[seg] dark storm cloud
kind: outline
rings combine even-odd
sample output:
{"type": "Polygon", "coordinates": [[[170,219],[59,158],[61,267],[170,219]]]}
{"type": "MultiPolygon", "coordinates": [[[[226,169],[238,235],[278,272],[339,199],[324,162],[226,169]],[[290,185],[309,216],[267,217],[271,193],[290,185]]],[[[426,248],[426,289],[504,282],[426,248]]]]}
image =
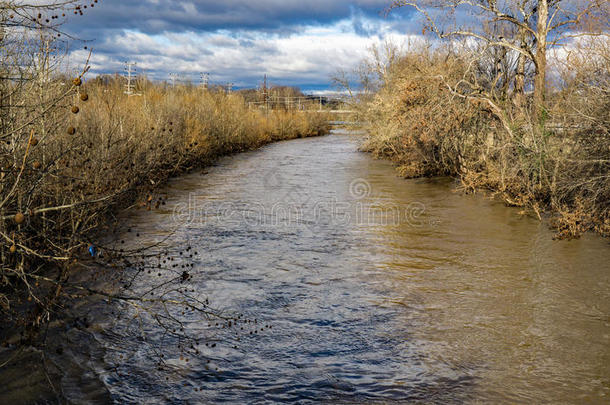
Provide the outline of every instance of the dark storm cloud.
{"type": "Polygon", "coordinates": [[[233,30],[254,30],[289,34],[304,25],[318,24],[322,25],[353,17],[359,20],[362,15],[371,18],[383,18],[384,10],[388,6],[389,0],[302,0],[298,1],[284,0],[193,0],[189,1],[163,0],[99,0],[95,7],[85,10],[85,16],[74,16],[70,18],[66,27],[68,31],[77,35],[83,35],[90,38],[99,30],[130,29],[149,34],[157,34],[162,32],[207,31],[215,31],[220,29],[233,30]]]}

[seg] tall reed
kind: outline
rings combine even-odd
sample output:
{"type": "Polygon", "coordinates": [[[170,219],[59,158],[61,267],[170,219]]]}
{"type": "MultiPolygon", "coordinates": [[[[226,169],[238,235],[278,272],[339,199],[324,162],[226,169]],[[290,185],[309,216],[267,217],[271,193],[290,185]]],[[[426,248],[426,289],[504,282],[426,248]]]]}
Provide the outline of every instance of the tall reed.
{"type": "Polygon", "coordinates": [[[78,78],[72,81],[58,79],[48,85],[57,93],[42,92],[54,101],[49,109],[32,116],[40,106],[36,94],[24,93],[22,103],[34,106],[33,110],[12,108],[3,110],[4,118],[12,124],[4,126],[3,143],[0,147],[2,178],[0,185],[0,255],[2,259],[0,270],[0,310],[5,319],[32,330],[50,318],[62,294],[62,287],[79,261],[87,255],[92,236],[106,225],[116,210],[136,203],[154,210],[153,193],[165,180],[184,171],[203,166],[223,155],[257,148],[269,142],[325,134],[328,130],[328,119],[323,114],[283,111],[279,112],[250,110],[240,95],[206,91],[186,86],[171,88],[149,83],[143,95],[127,97],[119,80],[83,82],[78,78]]]}

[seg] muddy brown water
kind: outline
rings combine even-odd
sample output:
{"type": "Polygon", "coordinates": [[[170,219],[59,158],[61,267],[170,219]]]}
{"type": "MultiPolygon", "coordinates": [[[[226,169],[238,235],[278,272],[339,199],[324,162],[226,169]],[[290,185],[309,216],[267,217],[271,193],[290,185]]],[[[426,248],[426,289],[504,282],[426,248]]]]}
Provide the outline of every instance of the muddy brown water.
{"type": "MultiPolygon", "coordinates": [[[[60,354],[54,350],[47,359],[64,371],[59,388],[70,403],[262,403],[285,402],[312,403],[608,403],[610,399],[610,247],[608,241],[592,235],[573,241],[554,241],[546,225],[479,195],[467,196],[455,192],[450,179],[406,180],[397,177],[392,165],[356,151],[359,138],[336,130],[331,136],[281,142],[256,151],[225,158],[214,167],[173,180],[164,191],[169,198],[163,209],[133,213],[123,221],[140,234],[139,245],[160,242],[168,249],[196,248],[191,284],[200,296],[226,311],[244,314],[271,328],[240,336],[238,344],[220,336],[218,345],[185,362],[169,351],[172,374],[155,369],[155,351],[164,344],[163,333],[153,322],[135,329],[104,318],[62,327],[60,354]]],[[[53,400],[37,365],[37,355],[27,352],[18,365],[6,366],[0,372],[0,397],[18,403],[37,397],[53,400]]],[[[203,336],[209,332],[187,313],[182,320],[188,329],[203,336]]],[[[115,307],[129,318],[130,308],[115,307]]]]}

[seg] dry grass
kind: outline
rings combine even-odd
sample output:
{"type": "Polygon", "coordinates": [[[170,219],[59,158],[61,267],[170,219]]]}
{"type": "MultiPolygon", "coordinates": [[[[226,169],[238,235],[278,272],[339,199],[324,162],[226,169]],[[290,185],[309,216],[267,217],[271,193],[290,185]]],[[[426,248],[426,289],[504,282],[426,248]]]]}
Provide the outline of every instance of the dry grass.
{"type": "Polygon", "coordinates": [[[610,133],[610,109],[608,44],[601,46],[602,40],[596,37],[598,54],[587,48],[577,64],[574,59],[563,68],[561,84],[549,95],[547,117],[540,132],[532,124],[531,113],[516,108],[510,95],[492,100],[500,111],[492,109],[484,98],[459,87],[460,80],[476,81],[468,67],[472,65],[470,55],[427,48],[407,53],[391,66],[380,89],[371,100],[361,105],[361,119],[369,123],[369,138],[362,148],[378,156],[390,158],[397,164],[399,172],[406,177],[446,175],[459,178],[465,191],[487,189],[512,206],[528,207],[537,217],[548,213],[560,237],[576,237],[589,230],[605,235],[610,235],[610,133]]]}
{"type": "Polygon", "coordinates": [[[273,141],[320,135],[328,131],[327,118],[321,114],[249,111],[240,95],[206,92],[198,88],[180,87],[172,89],[150,84],[143,96],[127,98],[120,82],[93,82],[70,87],[71,81],[56,81],[40,91],[48,100],[41,103],[29,87],[18,88],[13,84],[4,82],[3,93],[14,92],[29,109],[6,108],[2,110],[4,120],[0,158],[2,169],[0,188],[0,228],[2,265],[0,269],[0,313],[15,324],[31,328],[48,320],[62,294],[62,288],[72,270],[87,253],[91,237],[106,225],[115,211],[135,203],[147,209],[154,209],[157,202],[153,197],[156,188],[171,176],[205,165],[222,155],[253,149],[273,141]]]}

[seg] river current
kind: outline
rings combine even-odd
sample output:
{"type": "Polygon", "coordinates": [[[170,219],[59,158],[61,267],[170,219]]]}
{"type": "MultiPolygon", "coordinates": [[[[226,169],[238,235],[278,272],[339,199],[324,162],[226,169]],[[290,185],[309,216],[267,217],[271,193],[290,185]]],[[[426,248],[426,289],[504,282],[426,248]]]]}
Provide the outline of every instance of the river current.
{"type": "MultiPolygon", "coordinates": [[[[162,370],[156,366],[164,344],[182,344],[154,323],[124,322],[133,318],[134,308],[117,304],[112,311],[123,313],[120,319],[94,319],[65,332],[72,343],[49,360],[70,371],[62,380],[62,394],[74,403],[273,403],[608,403],[610,399],[610,251],[608,241],[591,235],[572,241],[555,241],[547,225],[481,195],[460,195],[450,179],[406,180],[397,177],[391,164],[357,151],[360,137],[336,130],[329,136],[276,143],[258,150],[221,159],[215,166],[174,179],[164,189],[165,203],[157,210],[132,212],[124,217],[126,247],[156,244],[176,253],[176,263],[189,263],[186,285],[202,300],[226,314],[241,314],[245,320],[224,328],[188,312],[178,315],[186,331],[215,343],[200,346],[197,356],[167,349],[162,370]]],[[[18,398],[16,383],[0,390],[0,397],[18,398]]],[[[158,282],[154,274],[137,280],[145,289],[158,282]]],[[[1,378],[18,378],[20,370],[15,370],[1,378]]]]}

